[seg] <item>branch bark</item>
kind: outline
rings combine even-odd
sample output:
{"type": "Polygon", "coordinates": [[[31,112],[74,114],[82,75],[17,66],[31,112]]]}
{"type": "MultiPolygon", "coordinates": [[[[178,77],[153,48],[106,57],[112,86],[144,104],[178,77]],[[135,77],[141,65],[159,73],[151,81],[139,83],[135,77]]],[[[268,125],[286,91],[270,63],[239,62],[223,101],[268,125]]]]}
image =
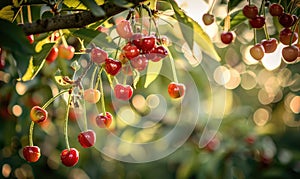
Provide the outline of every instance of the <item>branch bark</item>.
{"type": "MultiPolygon", "coordinates": [[[[41,19],[31,23],[25,23],[22,27],[26,35],[43,33],[57,30],[61,29],[76,28],[80,28],[85,27],[85,26],[98,21],[115,15],[125,10],[126,10],[126,8],[120,7],[110,2],[109,2],[99,6],[107,13],[103,16],[101,16],[97,17],[92,14],[92,12],[88,11],[83,11],[72,14],[62,15],[58,15],[51,18],[41,19]]],[[[130,0],[132,1],[127,1],[133,4],[132,8],[133,7],[139,5],[139,3],[144,1],[146,0],[130,0]]]]}

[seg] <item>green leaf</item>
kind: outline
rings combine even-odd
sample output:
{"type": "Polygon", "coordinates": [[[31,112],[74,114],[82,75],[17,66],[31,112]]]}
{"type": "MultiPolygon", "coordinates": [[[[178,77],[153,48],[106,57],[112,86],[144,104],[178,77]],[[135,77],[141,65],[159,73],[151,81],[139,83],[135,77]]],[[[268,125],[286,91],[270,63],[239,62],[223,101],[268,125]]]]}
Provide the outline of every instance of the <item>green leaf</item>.
{"type": "Polygon", "coordinates": [[[147,70],[147,74],[144,86],[144,88],[146,88],[157,78],[160,73],[160,71],[162,67],[163,61],[161,60],[157,62],[152,62],[151,59],[148,63],[147,70]]]}
{"type": "Polygon", "coordinates": [[[105,15],[105,11],[93,0],[80,0],[86,7],[90,9],[93,14],[94,15],[98,17],[100,16],[104,16],[105,15]]]}
{"type": "MultiPolygon", "coordinates": [[[[244,23],[247,19],[243,14],[242,10],[238,10],[240,11],[236,11],[230,14],[230,20],[231,18],[230,25],[230,29],[234,29],[235,28],[242,23],[244,23]]],[[[224,19],[223,19],[220,24],[222,26],[224,26],[224,19]]]]}
{"type": "Polygon", "coordinates": [[[238,6],[241,2],[244,2],[240,0],[229,0],[228,5],[229,12],[230,11],[234,9],[234,8],[238,6]]]}
{"type": "Polygon", "coordinates": [[[140,78],[140,73],[136,70],[134,70],[133,73],[134,77],[133,84],[134,89],[138,88],[137,87],[137,83],[139,82],[140,78]]]}
{"type": "Polygon", "coordinates": [[[51,50],[53,46],[56,43],[49,43],[44,45],[43,44],[42,50],[38,53],[36,54],[30,59],[29,64],[25,73],[21,78],[22,81],[27,81],[31,80],[36,76],[43,66],[45,62],[45,59],[51,50]]]}
{"type": "Polygon", "coordinates": [[[68,81],[70,80],[68,76],[67,76],[58,75],[54,76],[54,79],[57,84],[62,88],[64,89],[68,89],[68,88],[72,87],[72,83],[71,85],[68,81]]]}
{"type": "Polygon", "coordinates": [[[193,51],[194,42],[198,44],[203,50],[206,53],[211,57],[219,61],[221,60],[219,56],[214,47],[213,43],[212,43],[210,38],[207,34],[198,23],[188,16],[179,8],[177,3],[173,0],[169,0],[169,1],[172,6],[175,13],[175,17],[179,22],[180,27],[184,38],[188,44],[189,48],[193,51]]]}
{"type": "Polygon", "coordinates": [[[132,7],[133,4],[129,2],[128,2],[125,0],[112,0],[112,2],[116,5],[120,7],[128,8],[132,7]]]}
{"type": "Polygon", "coordinates": [[[146,4],[144,5],[149,5],[149,8],[155,10],[156,10],[157,0],[148,0],[142,3],[146,4]]]}
{"type": "Polygon", "coordinates": [[[12,21],[12,20],[14,16],[13,6],[7,6],[3,7],[0,11],[0,17],[1,19],[5,19],[11,21],[12,21]]]}

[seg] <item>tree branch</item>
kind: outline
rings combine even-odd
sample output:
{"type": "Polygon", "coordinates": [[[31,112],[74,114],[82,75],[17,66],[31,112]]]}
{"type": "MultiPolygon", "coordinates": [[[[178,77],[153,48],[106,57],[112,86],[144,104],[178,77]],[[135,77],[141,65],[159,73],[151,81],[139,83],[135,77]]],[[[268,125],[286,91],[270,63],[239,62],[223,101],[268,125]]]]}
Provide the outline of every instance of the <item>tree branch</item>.
{"type": "MultiPolygon", "coordinates": [[[[25,23],[22,27],[24,31],[27,35],[33,34],[37,34],[47,32],[53,31],[61,29],[76,28],[81,28],[85,26],[98,21],[115,15],[127,9],[127,8],[120,7],[110,2],[109,2],[99,6],[106,12],[105,16],[101,16],[97,17],[92,14],[92,12],[88,11],[77,12],[77,13],[65,15],[58,15],[51,18],[41,19],[31,23],[25,23]]],[[[131,0],[127,2],[134,4],[133,5],[133,7],[139,5],[139,3],[144,1],[146,0],[131,0]]]]}

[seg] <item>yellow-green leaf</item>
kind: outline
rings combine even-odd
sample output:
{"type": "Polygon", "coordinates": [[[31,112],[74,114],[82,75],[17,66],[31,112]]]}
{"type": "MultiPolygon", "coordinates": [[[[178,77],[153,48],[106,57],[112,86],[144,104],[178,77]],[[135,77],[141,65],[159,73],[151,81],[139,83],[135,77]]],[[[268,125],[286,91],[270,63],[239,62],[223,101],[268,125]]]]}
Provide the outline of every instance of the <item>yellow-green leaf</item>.
{"type": "Polygon", "coordinates": [[[6,6],[1,9],[0,12],[0,17],[1,19],[5,19],[11,21],[12,21],[12,20],[14,16],[14,12],[12,8],[14,7],[10,5],[11,6],[6,6]]]}
{"type": "Polygon", "coordinates": [[[135,90],[137,85],[137,84],[139,81],[140,77],[140,73],[137,71],[135,70],[133,71],[134,75],[133,86],[135,90]]]}
{"type": "Polygon", "coordinates": [[[66,89],[71,87],[73,85],[68,82],[70,80],[67,76],[57,75],[58,76],[54,76],[54,79],[57,84],[61,87],[66,89]]]}
{"type": "Polygon", "coordinates": [[[41,64],[37,66],[36,67],[33,63],[33,57],[32,57],[29,62],[29,65],[24,75],[22,76],[21,81],[28,81],[33,79],[38,73],[42,67],[45,62],[45,60],[43,60],[41,64]]]}
{"type": "Polygon", "coordinates": [[[144,4],[149,5],[150,9],[156,10],[156,8],[157,0],[148,0],[144,2],[144,4]]]}
{"type": "Polygon", "coordinates": [[[160,73],[160,72],[162,65],[162,60],[161,60],[157,62],[155,62],[149,61],[147,69],[147,74],[144,86],[144,88],[146,88],[157,78],[160,73]]]}

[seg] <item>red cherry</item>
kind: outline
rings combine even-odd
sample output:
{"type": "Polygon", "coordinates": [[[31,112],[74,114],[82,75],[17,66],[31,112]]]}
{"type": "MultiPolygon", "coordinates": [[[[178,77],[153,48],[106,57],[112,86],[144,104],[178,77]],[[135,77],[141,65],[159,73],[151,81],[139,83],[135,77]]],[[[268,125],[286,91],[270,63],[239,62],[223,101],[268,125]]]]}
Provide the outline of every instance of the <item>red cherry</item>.
{"type": "Polygon", "coordinates": [[[91,88],[87,89],[86,89],[83,94],[84,100],[88,101],[90,103],[94,104],[98,102],[100,100],[101,94],[99,90],[91,88]]]}
{"type": "Polygon", "coordinates": [[[53,47],[46,58],[46,61],[49,63],[51,63],[56,60],[56,59],[58,55],[58,48],[57,47],[53,47]]]}
{"type": "Polygon", "coordinates": [[[275,3],[271,4],[271,6],[269,7],[269,11],[272,16],[281,16],[283,14],[284,10],[284,9],[280,4],[275,3]]]}
{"type": "Polygon", "coordinates": [[[75,50],[74,47],[69,45],[70,46],[66,46],[62,44],[58,46],[58,55],[59,57],[64,59],[71,60],[73,58],[75,50]]]}
{"type": "Polygon", "coordinates": [[[184,96],[185,92],[186,88],[185,90],[185,85],[181,83],[171,82],[168,86],[168,92],[171,98],[179,98],[183,96],[184,96]]]}
{"type": "Polygon", "coordinates": [[[209,152],[213,152],[219,148],[220,144],[220,140],[216,137],[214,137],[214,138],[210,140],[204,148],[205,149],[209,152]]]}
{"type": "Polygon", "coordinates": [[[233,33],[230,31],[226,32],[222,32],[221,35],[221,41],[225,44],[230,44],[233,40],[234,36],[233,38],[233,33]]]}
{"type": "Polygon", "coordinates": [[[89,130],[81,132],[78,136],[78,140],[81,145],[83,148],[87,148],[90,147],[94,145],[96,141],[96,135],[94,131],[92,130],[89,130]]]}
{"type": "Polygon", "coordinates": [[[258,14],[258,8],[254,5],[247,5],[243,7],[242,11],[245,17],[249,18],[250,19],[255,18],[258,14]]]}
{"type": "Polygon", "coordinates": [[[48,116],[48,112],[44,109],[39,106],[36,106],[32,107],[32,108],[30,112],[30,117],[33,122],[38,123],[42,122],[46,120],[48,116]]]}
{"type": "Polygon", "coordinates": [[[206,25],[211,25],[214,21],[214,15],[208,13],[204,13],[206,14],[203,14],[202,19],[203,23],[206,25]]]}
{"type": "Polygon", "coordinates": [[[252,136],[248,136],[245,138],[245,142],[250,145],[254,144],[256,140],[256,137],[252,136]]]}
{"type": "Polygon", "coordinates": [[[116,27],[116,30],[120,37],[127,39],[131,38],[133,34],[133,33],[130,22],[127,20],[123,20],[119,22],[116,27]]]}
{"type": "Polygon", "coordinates": [[[102,65],[108,57],[108,56],[107,52],[102,49],[98,47],[94,47],[93,49],[92,47],[91,54],[91,60],[95,63],[99,65],[102,65]]]}
{"type": "Polygon", "coordinates": [[[133,92],[133,88],[129,85],[125,85],[117,84],[114,88],[114,93],[117,99],[124,100],[125,100],[125,101],[130,99],[132,96],[133,92]]]}
{"type": "Polygon", "coordinates": [[[132,43],[139,49],[141,49],[142,48],[142,44],[143,34],[139,33],[135,33],[131,38],[132,43]]]}
{"type": "Polygon", "coordinates": [[[107,73],[114,76],[115,75],[119,72],[122,66],[122,63],[119,61],[115,60],[111,58],[107,58],[105,61],[105,69],[107,73]]]}
{"type": "Polygon", "coordinates": [[[6,53],[4,50],[3,51],[1,47],[0,50],[0,69],[4,68],[5,67],[5,63],[6,53]]]}
{"type": "Polygon", "coordinates": [[[256,45],[250,48],[250,53],[253,58],[257,60],[261,60],[264,56],[264,47],[260,44],[256,44],[256,45]]]}
{"type": "Polygon", "coordinates": [[[96,120],[96,124],[99,126],[97,127],[104,128],[109,128],[112,122],[113,118],[111,114],[112,113],[106,112],[106,114],[104,117],[103,113],[100,113],[98,116],[97,114],[96,120]]]}
{"type": "Polygon", "coordinates": [[[257,16],[254,18],[249,20],[249,22],[251,26],[251,27],[256,28],[262,28],[265,24],[265,18],[262,16],[257,16]]]}
{"type": "Polygon", "coordinates": [[[294,19],[292,15],[291,14],[283,13],[279,18],[279,22],[283,27],[287,27],[287,28],[292,26],[294,23],[294,19]]]}
{"type": "Polygon", "coordinates": [[[141,51],[142,49],[143,53],[145,53],[151,51],[154,47],[156,43],[156,37],[152,35],[148,36],[145,36],[142,40],[141,51]]]}
{"type": "Polygon", "coordinates": [[[277,39],[273,38],[268,39],[270,40],[265,39],[261,41],[262,46],[263,45],[265,52],[266,53],[271,53],[275,51],[277,47],[277,39]]]}
{"type": "Polygon", "coordinates": [[[298,47],[293,45],[294,46],[288,46],[283,48],[282,51],[282,55],[285,61],[289,63],[295,62],[298,57],[299,51],[298,47]]]}
{"type": "Polygon", "coordinates": [[[126,57],[130,60],[133,58],[134,58],[140,54],[139,50],[136,45],[129,43],[128,43],[123,47],[122,51],[123,49],[123,53],[125,56],[126,57]]]}
{"type": "Polygon", "coordinates": [[[285,45],[289,45],[290,43],[291,37],[293,34],[293,38],[292,43],[294,43],[298,38],[298,33],[296,32],[294,32],[294,35],[292,30],[288,28],[285,28],[281,30],[279,36],[279,38],[280,42],[284,44],[285,45]]]}
{"type": "Polygon", "coordinates": [[[132,66],[134,68],[139,71],[142,71],[147,67],[148,63],[148,59],[144,56],[146,55],[142,55],[142,54],[134,58],[130,61],[130,63],[132,66]]]}
{"type": "Polygon", "coordinates": [[[68,149],[64,149],[61,153],[60,155],[61,161],[65,166],[70,167],[71,167],[77,164],[79,159],[79,153],[75,148],[72,148],[68,149]]]}
{"type": "Polygon", "coordinates": [[[27,146],[23,148],[23,155],[25,159],[29,162],[37,162],[39,159],[41,155],[40,150],[41,149],[37,146],[27,146]]]}
{"type": "Polygon", "coordinates": [[[34,42],[34,37],[31,33],[31,35],[26,36],[30,44],[33,44],[34,42]]]}

